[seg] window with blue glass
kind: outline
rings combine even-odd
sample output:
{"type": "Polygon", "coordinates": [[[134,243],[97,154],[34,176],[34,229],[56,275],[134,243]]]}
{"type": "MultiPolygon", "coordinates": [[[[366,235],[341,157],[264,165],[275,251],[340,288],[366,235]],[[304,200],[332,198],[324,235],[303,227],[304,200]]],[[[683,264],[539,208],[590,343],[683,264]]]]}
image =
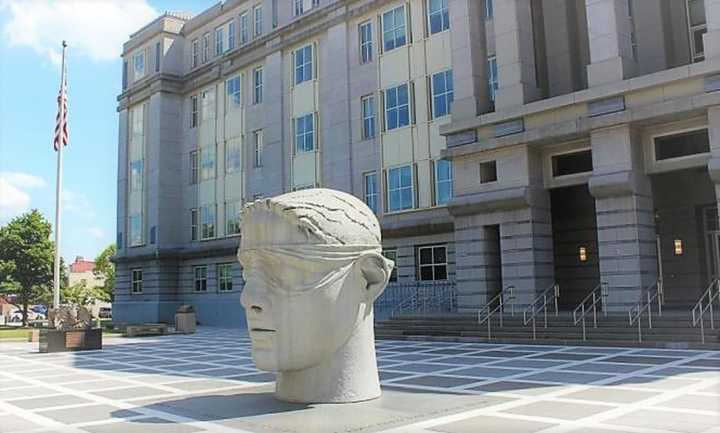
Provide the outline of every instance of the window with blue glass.
{"type": "Polygon", "coordinates": [[[236,76],[226,81],[226,106],[228,110],[238,108],[242,105],[241,82],[241,76],[236,76]]]}
{"type": "Polygon", "coordinates": [[[367,139],[371,138],[375,136],[376,124],[376,118],[375,99],[373,95],[369,95],[362,98],[362,116],[363,124],[362,135],[363,139],[367,139]]]}
{"type": "Polygon", "coordinates": [[[215,178],[216,172],[215,166],[216,160],[216,150],[214,146],[209,146],[209,147],[201,149],[200,156],[201,156],[200,173],[200,180],[203,181],[215,178]]]}
{"type": "Polygon", "coordinates": [[[215,54],[216,56],[221,55],[224,51],[223,47],[224,30],[223,28],[217,28],[215,31],[215,54]]]}
{"type": "Polygon", "coordinates": [[[453,175],[452,168],[452,164],[449,160],[441,159],[435,162],[435,200],[437,205],[447,204],[453,196],[452,185],[452,179],[453,175]]]}
{"type": "Polygon", "coordinates": [[[295,131],[296,147],[297,153],[310,152],[315,150],[314,116],[314,115],[311,114],[295,119],[295,131]]]}
{"type": "Polygon", "coordinates": [[[235,48],[236,44],[236,23],[232,20],[228,25],[228,50],[231,50],[235,48]]]}
{"type": "Polygon", "coordinates": [[[494,18],[494,0],[485,0],[485,11],[486,19],[489,20],[494,18]]]}
{"type": "Polygon", "coordinates": [[[432,82],[433,104],[433,117],[437,118],[451,114],[453,100],[454,100],[453,76],[452,71],[445,71],[432,75],[432,82]]]}
{"type": "Polygon", "coordinates": [[[377,215],[379,208],[379,192],[377,182],[377,176],[376,172],[372,172],[364,174],[365,184],[365,191],[364,189],[365,202],[370,209],[377,215]]]}
{"type": "Polygon", "coordinates": [[[142,227],[142,218],[141,214],[137,213],[129,216],[129,238],[130,246],[139,246],[143,244],[142,227]]]}
{"type": "Polygon", "coordinates": [[[294,55],[295,63],[295,86],[313,78],[313,52],[312,45],[308,45],[295,51],[294,55]]]}
{"type": "Polygon", "coordinates": [[[372,27],[372,22],[367,22],[360,25],[359,29],[360,35],[360,60],[362,64],[368,63],[372,61],[373,57],[373,50],[372,27]]]}
{"type": "Polygon", "coordinates": [[[144,164],[144,160],[140,159],[141,160],[135,160],[130,162],[130,189],[133,191],[141,191],[143,188],[143,178],[144,164]]]}
{"type": "Polygon", "coordinates": [[[409,92],[407,83],[399,86],[385,90],[385,112],[386,130],[391,130],[409,125],[410,121],[409,92]]]}
{"type": "Polygon", "coordinates": [[[491,101],[495,101],[497,90],[499,86],[498,81],[498,77],[497,60],[495,56],[491,56],[493,57],[488,58],[488,81],[490,96],[491,101]]]}
{"type": "Polygon", "coordinates": [[[383,41],[384,51],[386,52],[405,45],[407,41],[406,32],[406,25],[405,6],[400,6],[383,14],[382,20],[383,28],[383,41]]]}
{"type": "Polygon", "coordinates": [[[413,194],[414,196],[412,166],[406,166],[389,169],[387,173],[387,188],[388,210],[389,212],[411,209],[414,207],[413,194]]]}
{"type": "Polygon", "coordinates": [[[437,33],[450,29],[448,4],[448,0],[428,0],[428,13],[429,31],[431,35],[437,33]]]}

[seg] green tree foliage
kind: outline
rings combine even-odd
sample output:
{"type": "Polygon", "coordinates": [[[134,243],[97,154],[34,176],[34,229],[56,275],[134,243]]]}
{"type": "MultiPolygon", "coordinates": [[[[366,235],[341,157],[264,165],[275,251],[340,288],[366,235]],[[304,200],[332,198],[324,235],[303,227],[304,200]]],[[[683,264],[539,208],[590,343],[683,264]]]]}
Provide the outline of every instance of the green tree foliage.
{"type": "Polygon", "coordinates": [[[33,210],[11,220],[8,224],[0,228],[0,295],[14,295],[16,304],[22,307],[23,324],[27,325],[29,305],[42,302],[52,298],[54,243],[50,240],[51,230],[51,225],[37,210],[33,210]]]}
{"type": "Polygon", "coordinates": [[[83,280],[73,285],[64,287],[61,288],[61,303],[66,304],[74,304],[84,306],[88,306],[95,303],[97,301],[106,301],[106,294],[102,287],[89,287],[86,282],[83,280]]]}
{"type": "Polygon", "coordinates": [[[104,295],[99,300],[111,302],[113,298],[115,283],[115,267],[111,260],[116,253],[116,245],[113,243],[104,249],[95,259],[95,265],[94,274],[98,277],[104,278],[104,284],[101,288],[104,295]]]}

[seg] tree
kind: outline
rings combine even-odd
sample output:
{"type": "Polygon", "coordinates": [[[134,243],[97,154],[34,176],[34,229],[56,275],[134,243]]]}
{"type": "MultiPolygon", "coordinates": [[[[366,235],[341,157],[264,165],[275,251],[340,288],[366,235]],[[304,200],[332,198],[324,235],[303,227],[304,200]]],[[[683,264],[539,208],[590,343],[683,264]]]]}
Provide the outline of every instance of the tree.
{"type": "Polygon", "coordinates": [[[51,298],[53,278],[54,244],[50,239],[51,231],[51,225],[42,215],[39,211],[35,209],[13,219],[6,225],[0,228],[0,294],[9,295],[8,301],[22,307],[23,325],[27,325],[29,304],[40,302],[51,298]]]}
{"type": "Polygon", "coordinates": [[[95,259],[95,265],[94,272],[95,276],[104,278],[104,283],[101,288],[105,295],[97,299],[108,302],[111,302],[113,298],[115,283],[115,267],[111,260],[116,253],[116,245],[113,243],[104,249],[95,259]]]}
{"type": "Polygon", "coordinates": [[[88,306],[95,303],[98,300],[105,300],[106,296],[103,287],[89,287],[84,279],[73,285],[61,288],[61,298],[63,304],[74,304],[84,306],[88,306]]]}

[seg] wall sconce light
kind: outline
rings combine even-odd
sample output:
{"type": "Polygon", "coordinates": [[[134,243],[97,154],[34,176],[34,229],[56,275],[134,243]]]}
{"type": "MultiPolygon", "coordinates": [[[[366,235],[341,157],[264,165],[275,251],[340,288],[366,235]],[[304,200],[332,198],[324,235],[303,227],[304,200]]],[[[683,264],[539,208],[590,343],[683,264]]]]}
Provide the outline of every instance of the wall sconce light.
{"type": "Polygon", "coordinates": [[[583,246],[579,247],[579,258],[581,262],[586,262],[587,260],[587,248],[583,246]]]}
{"type": "Polygon", "coordinates": [[[678,238],[674,240],[674,254],[679,256],[683,254],[683,244],[682,240],[678,238]]]}

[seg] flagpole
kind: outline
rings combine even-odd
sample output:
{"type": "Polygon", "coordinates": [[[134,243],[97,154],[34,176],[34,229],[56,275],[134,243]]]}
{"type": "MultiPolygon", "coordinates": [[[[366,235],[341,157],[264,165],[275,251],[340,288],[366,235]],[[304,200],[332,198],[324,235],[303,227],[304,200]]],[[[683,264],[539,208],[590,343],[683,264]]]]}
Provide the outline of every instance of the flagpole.
{"type": "MultiPolygon", "coordinates": [[[[60,304],[60,244],[61,238],[60,234],[61,230],[61,206],[63,162],[62,157],[64,143],[58,143],[57,154],[57,168],[56,191],[55,233],[54,271],[53,278],[53,308],[57,309],[60,304]]],[[[65,40],[63,42],[61,78],[60,85],[62,90],[65,82],[65,56],[67,44],[65,40]]],[[[64,110],[64,104],[59,104],[60,110],[64,110]]],[[[63,111],[62,116],[67,115],[63,111]]]]}

